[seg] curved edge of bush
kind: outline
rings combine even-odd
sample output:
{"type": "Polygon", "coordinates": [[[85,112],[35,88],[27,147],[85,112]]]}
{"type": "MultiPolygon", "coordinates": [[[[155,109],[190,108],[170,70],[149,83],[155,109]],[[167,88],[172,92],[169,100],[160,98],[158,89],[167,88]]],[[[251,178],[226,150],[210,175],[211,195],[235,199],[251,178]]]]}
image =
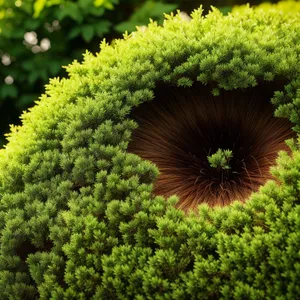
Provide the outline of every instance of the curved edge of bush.
{"type": "Polygon", "coordinates": [[[281,183],[270,181],[244,204],[236,203],[228,207],[211,209],[206,205],[199,205],[199,214],[186,215],[173,207],[177,197],[165,198],[152,196],[152,184],[158,174],[156,166],[126,151],[132,131],[138,125],[128,117],[133,108],[155,97],[154,90],[157,85],[191,86],[197,81],[210,87],[214,95],[221,90],[244,89],[275,80],[287,80],[285,88],[275,92],[272,101],[276,108],[275,115],[287,117],[295,124],[294,129],[299,132],[298,108],[300,101],[299,41],[300,37],[299,12],[280,13],[275,9],[263,10],[248,8],[225,17],[215,8],[206,16],[202,16],[201,9],[195,10],[189,23],[179,15],[167,17],[162,28],[151,22],[146,30],[137,31],[110,46],[103,42],[100,53],[96,56],[86,53],[83,64],[75,62],[68,67],[69,79],[53,79],[38,104],[22,116],[23,126],[12,129],[7,147],[0,153],[1,187],[0,218],[1,234],[0,265],[0,294],[2,299],[113,299],[181,299],[242,298],[259,299],[277,297],[295,298],[299,297],[299,203],[300,156],[298,141],[289,141],[293,151],[292,156],[282,153],[273,171],[281,183]]]}

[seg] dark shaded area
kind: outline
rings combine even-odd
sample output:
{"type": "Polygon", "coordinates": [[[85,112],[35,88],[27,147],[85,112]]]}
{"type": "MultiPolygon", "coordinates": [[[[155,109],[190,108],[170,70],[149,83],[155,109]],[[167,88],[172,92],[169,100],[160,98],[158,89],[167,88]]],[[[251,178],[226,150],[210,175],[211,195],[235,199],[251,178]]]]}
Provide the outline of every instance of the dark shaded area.
{"type": "Polygon", "coordinates": [[[278,81],[271,84],[262,84],[254,88],[232,91],[221,91],[220,96],[215,97],[211,95],[210,88],[197,84],[190,88],[161,87],[155,92],[156,98],[151,102],[145,103],[132,112],[132,117],[138,122],[140,127],[134,132],[132,140],[129,146],[129,151],[155,163],[161,171],[155,185],[155,194],[169,196],[176,193],[180,198],[179,207],[185,210],[196,207],[200,203],[205,202],[212,206],[219,205],[228,205],[234,200],[245,201],[250,194],[255,191],[269,179],[274,179],[269,171],[271,166],[275,164],[276,159],[280,150],[290,151],[284,140],[295,136],[290,123],[287,119],[273,117],[274,108],[270,102],[272,95],[283,83],[278,81]],[[215,168],[211,167],[208,161],[208,157],[219,149],[227,149],[233,151],[233,156],[230,162],[230,169],[215,168]]]}
{"type": "MultiPolygon", "coordinates": [[[[208,0],[196,1],[198,2],[191,0],[180,0],[179,2],[180,10],[185,11],[188,13],[192,12],[198,6],[202,5],[205,13],[209,11],[211,6],[217,7],[218,8],[222,11],[224,12],[229,11],[231,7],[237,5],[241,5],[249,3],[251,6],[261,4],[259,3],[267,2],[272,3],[276,3],[279,1],[273,0],[265,1],[257,0],[253,0],[249,1],[245,0],[208,0]]],[[[173,1],[169,1],[167,2],[171,2],[173,1]]]]}
{"type": "Polygon", "coordinates": [[[39,251],[50,251],[53,247],[53,242],[49,240],[45,241],[45,242],[42,249],[37,248],[36,246],[32,244],[29,240],[25,240],[16,250],[16,255],[18,256],[24,261],[26,260],[29,254],[33,254],[39,251]]]}

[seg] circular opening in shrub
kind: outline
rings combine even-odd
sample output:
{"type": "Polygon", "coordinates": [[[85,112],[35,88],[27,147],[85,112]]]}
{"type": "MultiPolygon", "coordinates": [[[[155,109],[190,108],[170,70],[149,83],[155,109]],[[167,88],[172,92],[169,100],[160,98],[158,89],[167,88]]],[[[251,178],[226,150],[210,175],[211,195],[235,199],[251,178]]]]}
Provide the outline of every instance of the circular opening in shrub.
{"type": "Polygon", "coordinates": [[[268,180],[272,178],[270,167],[274,164],[280,150],[290,151],[284,140],[295,136],[290,123],[287,119],[274,117],[274,108],[270,101],[276,86],[274,83],[244,90],[222,91],[219,96],[213,96],[209,88],[199,84],[189,88],[162,87],[157,90],[155,99],[138,107],[133,113],[133,118],[139,123],[139,128],[134,132],[132,141],[129,146],[129,150],[145,159],[152,161],[158,166],[160,174],[155,183],[154,192],[159,195],[170,196],[176,193],[179,197],[178,207],[184,210],[194,209],[201,203],[207,203],[211,206],[220,205],[227,205],[236,200],[244,201],[255,191],[268,180]]]}

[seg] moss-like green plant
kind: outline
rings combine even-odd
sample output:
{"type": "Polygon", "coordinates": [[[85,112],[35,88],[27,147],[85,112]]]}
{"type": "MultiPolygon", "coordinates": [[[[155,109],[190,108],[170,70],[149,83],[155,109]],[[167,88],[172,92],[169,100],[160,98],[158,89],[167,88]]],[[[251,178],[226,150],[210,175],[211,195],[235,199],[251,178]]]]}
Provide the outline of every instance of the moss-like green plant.
{"type": "MultiPolygon", "coordinates": [[[[37,105],[22,115],[23,126],[12,128],[7,147],[0,152],[0,225],[1,237],[0,260],[0,299],[275,299],[296,299],[300,297],[299,249],[300,245],[300,204],[299,196],[300,162],[299,143],[298,139],[289,139],[290,150],[284,148],[283,143],[271,128],[279,128],[281,138],[294,137],[300,130],[300,45],[299,4],[294,3],[295,10],[282,12],[276,5],[266,10],[247,8],[224,17],[216,8],[203,17],[201,9],[195,10],[189,22],[179,15],[168,16],[162,28],[153,21],[147,28],[125,36],[112,46],[102,43],[100,52],[96,57],[86,52],[83,64],[75,62],[68,67],[69,79],[52,79],[37,105]],[[254,192],[236,202],[230,199],[226,206],[211,205],[209,198],[203,201],[195,196],[191,211],[178,209],[182,197],[153,189],[167,168],[160,159],[156,165],[136,150],[136,145],[149,144],[144,134],[150,121],[164,121],[180,135],[178,151],[185,139],[186,128],[197,125],[198,120],[183,118],[186,108],[180,105],[185,102],[196,111],[197,103],[205,108],[203,118],[211,125],[209,109],[215,109],[218,102],[225,110],[224,100],[233,99],[232,103],[238,104],[239,99],[249,112],[258,105],[257,114],[273,120],[268,114],[271,100],[279,123],[271,123],[276,127],[269,127],[260,118],[257,126],[252,113],[240,115],[237,123],[229,105],[227,114],[232,132],[227,134],[226,143],[215,141],[210,153],[203,151],[204,160],[199,159],[196,144],[191,143],[193,152],[185,153],[191,162],[187,167],[173,150],[167,153],[167,144],[173,141],[174,135],[160,131],[168,138],[167,143],[153,144],[154,162],[162,148],[166,159],[170,158],[179,174],[182,167],[187,177],[191,175],[185,168],[193,168],[203,162],[208,165],[207,155],[221,149],[232,149],[231,170],[239,170],[226,189],[236,185],[236,177],[245,183],[243,175],[258,182],[252,186],[249,182],[247,189],[254,192]],[[250,164],[252,137],[258,157],[272,158],[272,177],[261,167],[261,160],[253,159],[250,164]],[[227,145],[232,136],[238,136],[239,129],[244,134],[239,137],[249,149],[245,152],[227,145]],[[288,124],[284,117],[293,123],[293,132],[280,128],[288,124]],[[261,137],[257,132],[257,128],[268,128],[261,137]],[[277,165],[275,162],[279,149],[286,149],[281,152],[277,165]],[[164,117],[158,112],[170,106],[173,110],[164,110],[164,117]],[[249,129],[242,120],[252,120],[249,129]],[[176,119],[172,112],[180,112],[176,119]],[[154,103],[149,110],[146,104],[154,103]],[[177,102],[176,107],[167,105],[177,102]],[[257,176],[249,173],[254,170],[257,176]]],[[[205,123],[198,132],[206,143],[213,141],[216,132],[225,137],[221,125],[215,128],[207,127],[209,135],[202,134],[205,123]]],[[[220,184],[215,180],[212,194],[221,193],[220,184]]],[[[225,122],[219,114],[215,114],[219,123],[225,122]]],[[[191,141],[199,140],[190,132],[191,141]]]]}
{"type": "Polygon", "coordinates": [[[215,153],[207,157],[208,160],[212,168],[220,168],[226,170],[230,169],[230,161],[233,155],[231,150],[229,150],[217,149],[219,150],[215,153]]]}

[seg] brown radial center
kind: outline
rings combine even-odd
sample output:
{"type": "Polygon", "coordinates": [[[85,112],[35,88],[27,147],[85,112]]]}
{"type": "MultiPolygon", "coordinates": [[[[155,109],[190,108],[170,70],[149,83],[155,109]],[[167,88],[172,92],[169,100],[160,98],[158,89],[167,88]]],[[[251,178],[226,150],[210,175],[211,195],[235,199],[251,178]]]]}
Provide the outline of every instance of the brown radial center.
{"type": "Polygon", "coordinates": [[[220,96],[214,97],[207,88],[200,85],[189,89],[185,88],[166,88],[157,92],[154,100],[141,105],[132,113],[132,117],[138,122],[139,126],[134,132],[129,147],[129,151],[156,164],[160,172],[154,187],[154,193],[158,195],[170,196],[176,194],[179,198],[178,208],[185,210],[194,209],[201,203],[207,203],[211,206],[217,205],[221,206],[230,204],[234,200],[245,201],[251,193],[255,191],[269,179],[273,179],[269,169],[274,164],[280,150],[290,151],[284,140],[295,136],[290,123],[287,119],[274,117],[274,108],[270,101],[273,91],[268,87],[259,87],[245,90],[231,91],[222,91],[220,96]],[[207,158],[219,149],[229,149],[233,152],[229,169],[213,168],[207,158]]]}

